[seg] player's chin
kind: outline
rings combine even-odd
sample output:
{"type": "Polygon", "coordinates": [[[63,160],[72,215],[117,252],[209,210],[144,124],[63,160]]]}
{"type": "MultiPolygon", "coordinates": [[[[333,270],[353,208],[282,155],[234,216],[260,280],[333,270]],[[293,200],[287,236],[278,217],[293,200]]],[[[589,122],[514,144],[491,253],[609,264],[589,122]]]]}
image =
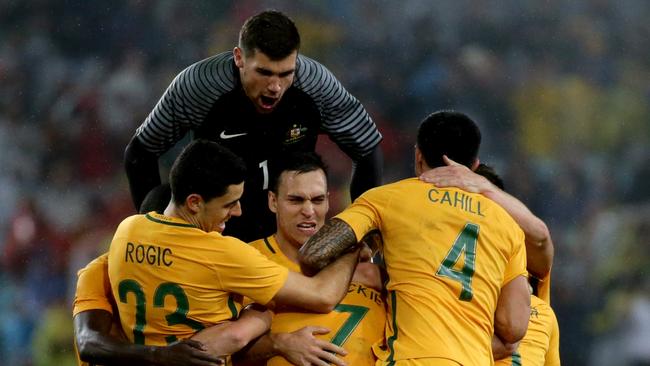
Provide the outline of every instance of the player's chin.
{"type": "Polygon", "coordinates": [[[297,236],[299,236],[305,240],[303,241],[305,241],[315,234],[317,231],[315,227],[311,228],[302,228],[298,227],[296,231],[297,231],[297,236]]]}

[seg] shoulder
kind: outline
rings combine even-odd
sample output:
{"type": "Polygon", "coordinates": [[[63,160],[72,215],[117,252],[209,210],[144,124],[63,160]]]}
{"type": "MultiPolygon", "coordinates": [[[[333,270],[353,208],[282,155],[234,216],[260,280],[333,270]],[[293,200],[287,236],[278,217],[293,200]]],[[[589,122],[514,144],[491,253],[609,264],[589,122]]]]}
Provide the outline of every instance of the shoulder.
{"type": "Polygon", "coordinates": [[[324,86],[330,87],[339,84],[335,77],[324,65],[317,61],[306,56],[299,54],[296,63],[296,78],[294,82],[294,86],[309,93],[311,91],[316,91],[324,86]]]}
{"type": "Polygon", "coordinates": [[[108,266],[108,253],[104,253],[90,262],[84,267],[78,271],[78,276],[89,276],[95,278],[99,278],[103,277],[104,273],[105,273],[108,266]]]}
{"type": "Polygon", "coordinates": [[[268,254],[265,252],[272,251],[273,249],[268,242],[269,238],[267,237],[268,238],[263,238],[253,241],[247,244],[251,247],[254,248],[260,252],[264,254],[268,254]]]}
{"type": "Polygon", "coordinates": [[[136,214],[131,216],[130,216],[122,220],[118,226],[117,231],[123,230],[127,228],[129,228],[139,224],[144,218],[145,220],[145,215],[141,214],[136,214]]]}
{"type": "Polygon", "coordinates": [[[237,80],[235,72],[233,56],[232,52],[228,51],[204,59],[194,63],[187,67],[177,75],[174,81],[175,85],[192,85],[198,88],[206,88],[213,87],[219,89],[229,90],[233,88],[237,85],[237,80]]]}
{"type": "MultiPolygon", "coordinates": [[[[224,236],[216,232],[211,232],[213,233],[208,233],[212,238],[219,241],[219,246],[227,252],[227,253],[236,257],[244,257],[261,255],[260,250],[255,246],[251,243],[247,243],[235,237],[231,236],[224,236]]],[[[263,239],[261,239],[262,243],[263,246],[263,239]]]]}

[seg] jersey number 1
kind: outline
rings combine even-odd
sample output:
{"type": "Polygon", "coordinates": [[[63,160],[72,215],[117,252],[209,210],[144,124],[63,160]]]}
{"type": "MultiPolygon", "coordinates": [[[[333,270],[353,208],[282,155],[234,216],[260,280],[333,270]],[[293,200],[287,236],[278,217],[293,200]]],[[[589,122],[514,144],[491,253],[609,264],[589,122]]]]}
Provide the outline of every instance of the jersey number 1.
{"type": "Polygon", "coordinates": [[[479,225],[472,223],[466,223],[463,229],[458,236],[441,264],[435,275],[449,278],[460,283],[462,287],[459,298],[462,301],[471,301],[473,297],[472,284],[472,280],[475,270],[476,249],[479,230],[479,225]],[[459,270],[455,268],[461,256],[464,252],[464,262],[462,268],[459,270]]]}
{"type": "Polygon", "coordinates": [[[260,162],[258,166],[262,169],[263,177],[263,188],[261,189],[265,190],[268,189],[269,183],[269,177],[268,160],[263,160],[265,161],[260,162]]]}

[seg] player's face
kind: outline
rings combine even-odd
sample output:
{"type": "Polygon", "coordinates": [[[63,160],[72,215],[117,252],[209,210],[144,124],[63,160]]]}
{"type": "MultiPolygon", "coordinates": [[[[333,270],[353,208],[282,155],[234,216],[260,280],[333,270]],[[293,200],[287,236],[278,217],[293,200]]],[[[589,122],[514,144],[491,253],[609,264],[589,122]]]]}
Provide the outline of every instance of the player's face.
{"type": "Polygon", "coordinates": [[[298,248],[303,244],[323,226],[329,207],[327,184],[325,175],[321,169],[305,173],[299,173],[295,171],[284,171],[280,177],[277,195],[270,193],[269,205],[272,211],[276,213],[278,239],[287,241],[298,248]]]}
{"type": "Polygon", "coordinates": [[[216,231],[220,233],[224,231],[227,221],[233,216],[240,216],[242,212],[239,200],[243,194],[244,183],[228,186],[226,193],[220,197],[216,197],[206,202],[201,205],[197,216],[199,227],[206,232],[216,231]]]}
{"type": "Polygon", "coordinates": [[[280,101],[286,90],[292,85],[294,77],[297,57],[297,51],[295,51],[287,57],[278,61],[274,61],[269,58],[262,52],[258,51],[251,55],[245,56],[242,49],[235,48],[234,54],[236,64],[240,71],[240,77],[244,91],[252,102],[259,113],[269,113],[273,111],[280,101]]]}

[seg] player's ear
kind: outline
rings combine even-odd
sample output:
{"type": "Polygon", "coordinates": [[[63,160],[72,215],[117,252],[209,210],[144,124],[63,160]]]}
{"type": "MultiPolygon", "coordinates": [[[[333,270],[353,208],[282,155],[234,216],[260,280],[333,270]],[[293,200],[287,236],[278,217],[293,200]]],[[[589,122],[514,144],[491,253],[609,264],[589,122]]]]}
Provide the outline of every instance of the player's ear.
{"type": "Polygon", "coordinates": [[[470,168],[473,172],[474,171],[477,169],[480,164],[480,158],[479,160],[478,156],[472,164],[470,168]]]}
{"type": "Polygon", "coordinates": [[[270,189],[268,192],[268,206],[270,210],[274,213],[277,213],[277,197],[274,192],[273,193],[270,189]]]}
{"type": "Polygon", "coordinates": [[[242,49],[238,47],[234,47],[233,51],[234,59],[235,63],[238,68],[243,68],[244,64],[243,57],[243,53],[242,49]]]}
{"type": "Polygon", "coordinates": [[[191,212],[196,214],[196,213],[200,212],[201,209],[204,203],[202,197],[199,195],[194,193],[189,195],[188,196],[185,201],[186,206],[190,211],[191,212]]]}
{"type": "Polygon", "coordinates": [[[423,165],[424,160],[423,156],[420,150],[416,144],[414,154],[415,167],[416,175],[419,175],[423,173],[425,169],[424,168],[424,163],[423,165]]]}

